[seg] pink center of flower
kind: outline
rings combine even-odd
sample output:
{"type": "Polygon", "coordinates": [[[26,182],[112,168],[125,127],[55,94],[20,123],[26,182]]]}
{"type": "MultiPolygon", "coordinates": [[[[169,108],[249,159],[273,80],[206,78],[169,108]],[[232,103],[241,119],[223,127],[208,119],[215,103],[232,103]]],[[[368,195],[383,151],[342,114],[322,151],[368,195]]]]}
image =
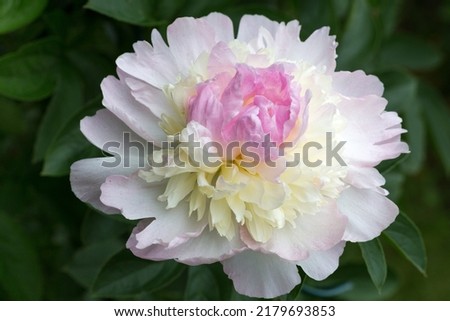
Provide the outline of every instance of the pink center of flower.
{"type": "Polygon", "coordinates": [[[224,146],[236,142],[241,146],[247,142],[252,143],[253,150],[263,158],[267,160],[267,143],[276,148],[270,150],[270,159],[278,157],[277,149],[289,136],[289,140],[296,140],[300,134],[299,112],[306,106],[301,106],[299,97],[300,89],[292,83],[292,77],[285,73],[283,65],[275,64],[267,68],[254,68],[244,64],[238,64],[234,76],[227,73],[222,73],[213,78],[198,85],[196,95],[189,100],[188,122],[195,121],[209,129],[214,139],[224,146]]]}

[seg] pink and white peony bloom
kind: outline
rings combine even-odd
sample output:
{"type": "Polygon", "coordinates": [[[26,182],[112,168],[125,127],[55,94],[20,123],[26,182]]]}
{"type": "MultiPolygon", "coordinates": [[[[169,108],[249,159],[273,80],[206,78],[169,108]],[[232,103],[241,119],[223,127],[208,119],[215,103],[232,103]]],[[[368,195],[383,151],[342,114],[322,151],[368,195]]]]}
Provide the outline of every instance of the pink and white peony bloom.
{"type": "Polygon", "coordinates": [[[136,256],[151,260],[174,260],[191,265],[207,264],[220,261],[238,292],[249,296],[270,298],[287,293],[300,283],[298,266],[313,279],[322,280],[335,271],[346,242],[363,242],[377,237],[398,215],[398,207],[386,197],[385,180],[374,167],[383,160],[395,158],[408,151],[408,146],[400,140],[401,120],[395,112],[386,112],[382,83],[375,77],[361,72],[335,71],[336,43],[327,26],[318,30],[304,41],[299,40],[300,22],[278,23],[261,16],[243,16],[235,38],[231,20],[218,12],[199,19],[179,18],[167,28],[167,45],[157,30],[152,30],[151,43],[140,41],[134,45],[134,52],[121,55],[116,61],[118,78],[109,75],[101,84],[105,108],[81,121],[81,130],[90,142],[108,152],[107,143],[120,142],[111,157],[79,160],[71,168],[71,188],[81,200],[106,213],[120,213],[129,220],[140,220],[126,245],[136,256]],[[134,144],[140,143],[143,148],[127,148],[123,137],[126,132],[134,144]],[[142,154],[153,162],[142,162],[142,154]],[[177,143],[169,149],[167,141],[177,143]]]}

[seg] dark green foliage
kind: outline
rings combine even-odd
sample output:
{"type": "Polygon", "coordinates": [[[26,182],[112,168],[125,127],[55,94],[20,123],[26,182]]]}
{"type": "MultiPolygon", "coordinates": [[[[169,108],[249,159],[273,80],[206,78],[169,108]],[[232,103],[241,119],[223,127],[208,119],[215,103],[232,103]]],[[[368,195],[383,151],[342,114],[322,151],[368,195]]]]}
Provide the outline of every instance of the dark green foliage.
{"type": "MultiPolygon", "coordinates": [[[[242,300],[247,298],[237,294],[219,264],[190,267],[172,261],[152,262],[135,258],[124,246],[134,224],[117,216],[108,216],[89,209],[71,193],[68,175],[70,166],[75,160],[102,155],[79,131],[79,120],[101,108],[100,81],[115,70],[114,59],[124,52],[131,51],[131,44],[138,40],[148,40],[151,28],[157,27],[164,34],[167,26],[178,16],[199,17],[215,10],[228,14],[236,25],[243,13],[259,13],[280,21],[299,19],[302,26],[301,38],[305,39],[316,28],[327,25],[338,38],[338,70],[362,69],[378,76],[384,83],[388,109],[399,112],[409,133],[403,136],[410,146],[410,155],[380,164],[379,169],[386,177],[391,197],[415,219],[422,216],[439,217],[447,226],[440,233],[449,233],[448,205],[449,184],[432,185],[447,180],[450,170],[449,63],[450,37],[441,31],[450,29],[450,6],[446,4],[430,4],[426,19],[417,13],[425,11],[422,5],[399,0],[284,0],[246,1],[224,0],[216,1],[90,0],[56,1],[38,0],[18,1],[2,0],[0,9],[0,300],[115,299],[242,300]],[[425,199],[411,197],[418,189],[425,199]],[[418,179],[426,184],[419,187],[413,183],[418,179]],[[434,204],[433,208],[425,208],[424,204],[434,204]]],[[[347,249],[337,272],[322,283],[306,279],[304,285],[281,299],[316,299],[371,300],[409,297],[401,286],[414,280],[405,280],[402,271],[410,268],[409,262],[424,275],[427,269],[427,256],[420,231],[410,218],[402,213],[380,238],[360,244],[361,252],[347,249]],[[396,260],[399,252],[408,259],[396,260]],[[391,258],[397,265],[391,267],[391,258]]],[[[424,299],[449,299],[441,296],[448,287],[449,276],[428,274],[430,282],[443,289],[424,299]]],[[[434,231],[426,230],[425,241],[434,231]]],[[[445,247],[439,253],[448,257],[445,247]]]]}

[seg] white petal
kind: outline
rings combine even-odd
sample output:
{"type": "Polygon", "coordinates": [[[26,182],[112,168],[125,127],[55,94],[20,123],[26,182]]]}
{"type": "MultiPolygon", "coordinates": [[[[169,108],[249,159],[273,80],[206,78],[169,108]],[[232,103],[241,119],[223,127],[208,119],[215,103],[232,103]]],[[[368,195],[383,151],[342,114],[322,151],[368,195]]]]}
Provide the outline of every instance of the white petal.
{"type": "Polygon", "coordinates": [[[156,219],[151,222],[145,229],[140,232],[135,234],[136,242],[137,240],[136,248],[143,249],[155,244],[160,244],[169,247],[175,247],[186,242],[190,238],[197,237],[203,230],[207,223],[205,220],[199,222],[192,215],[190,218],[185,204],[181,204],[179,206],[156,215],[156,219]]]}
{"type": "Polygon", "coordinates": [[[325,68],[327,73],[330,73],[334,71],[336,66],[336,50],[337,44],[335,40],[335,36],[329,36],[330,27],[323,27],[315,31],[303,42],[301,44],[299,50],[297,54],[297,59],[301,59],[309,63],[314,66],[321,67],[325,68]]]}
{"type": "Polygon", "coordinates": [[[282,59],[295,60],[300,49],[301,43],[299,38],[300,30],[300,26],[298,20],[293,20],[286,24],[288,25],[281,24],[278,29],[275,36],[275,42],[274,46],[276,59],[282,59]]]}
{"type": "Polygon", "coordinates": [[[260,15],[244,15],[240,21],[237,39],[244,42],[249,42],[257,38],[260,32],[261,27],[265,29],[269,32],[272,37],[275,37],[278,28],[280,24],[277,22],[271,20],[264,16],[260,15]]]}
{"type": "Polygon", "coordinates": [[[107,152],[114,152],[114,154],[124,155],[124,148],[131,145],[135,146],[139,145],[143,148],[127,148],[126,152],[130,153],[129,155],[144,157],[147,155],[147,144],[143,139],[138,136],[127,126],[112,113],[106,109],[100,109],[94,116],[86,117],[81,120],[80,125],[81,131],[88,140],[97,147],[107,152]],[[125,135],[127,135],[127,144],[125,147],[125,135]],[[136,155],[140,149],[141,155],[136,155]],[[109,147],[107,145],[112,143],[113,145],[109,147]]]}
{"type": "Polygon", "coordinates": [[[364,188],[376,190],[384,195],[386,193],[384,189],[380,188],[380,186],[384,185],[386,181],[385,181],[384,177],[380,174],[376,168],[368,167],[362,167],[349,165],[347,168],[347,174],[344,180],[345,182],[354,186],[358,188],[364,188]]]}
{"type": "Polygon", "coordinates": [[[170,49],[181,72],[185,73],[203,52],[209,53],[216,42],[214,31],[206,20],[202,19],[195,19],[191,17],[183,17],[175,20],[167,29],[167,37],[170,49]]]}
{"type": "Polygon", "coordinates": [[[148,141],[160,145],[161,141],[165,140],[167,136],[158,125],[159,120],[151,113],[149,109],[142,105],[134,99],[128,87],[112,76],[109,76],[102,81],[101,86],[104,97],[103,101],[103,105],[113,113],[127,125],[136,133],[148,141]]]}
{"type": "Polygon", "coordinates": [[[174,58],[168,49],[164,47],[161,37],[157,31],[154,31],[151,36],[158,45],[153,48],[147,41],[138,41],[133,46],[135,53],[126,53],[118,57],[116,61],[117,66],[126,73],[149,84],[158,88],[162,88],[168,84],[176,82],[178,71],[174,58]]]}
{"type": "Polygon", "coordinates": [[[90,204],[95,208],[103,212],[110,214],[119,212],[118,209],[103,204],[99,199],[101,194],[100,187],[105,181],[108,176],[115,175],[129,175],[137,170],[137,163],[134,158],[131,159],[130,166],[124,167],[122,163],[113,157],[106,157],[104,158],[99,158],[85,159],[75,162],[71,167],[70,180],[72,189],[75,195],[81,200],[90,204]],[[118,166],[111,166],[116,162],[118,166]]]}
{"type": "MultiPolygon", "coordinates": [[[[166,203],[157,200],[157,197],[163,193],[165,186],[161,183],[148,183],[136,175],[130,177],[122,176],[109,176],[104,184],[101,185],[101,195],[100,200],[106,205],[119,209],[124,216],[130,220],[154,217],[158,217],[168,212],[165,208],[166,203]]],[[[186,206],[186,215],[188,215],[188,210],[186,206]]]]}
{"type": "Polygon", "coordinates": [[[170,104],[165,95],[164,92],[159,89],[149,85],[142,81],[134,78],[126,78],[125,82],[130,89],[133,96],[137,101],[146,107],[159,119],[161,119],[163,114],[168,116],[172,118],[176,118],[179,116],[177,112],[174,107],[170,104]]]}
{"type": "Polygon", "coordinates": [[[333,273],[338,267],[339,263],[339,259],[343,252],[345,246],[345,242],[341,242],[332,248],[326,251],[311,251],[308,258],[297,263],[303,270],[308,276],[318,281],[323,280],[333,273]]]}
{"type": "Polygon", "coordinates": [[[309,214],[299,215],[295,221],[295,227],[287,223],[283,229],[274,229],[271,239],[267,242],[263,243],[258,243],[252,240],[244,231],[242,234],[242,238],[250,248],[268,253],[273,253],[285,259],[293,261],[302,260],[306,258],[310,250],[327,250],[333,247],[342,240],[346,225],[346,218],[338,212],[335,202],[331,202],[325,206],[316,214],[309,214]]]}
{"type": "Polygon", "coordinates": [[[375,191],[350,187],[342,192],[337,201],[338,205],[339,211],[348,218],[348,224],[343,239],[348,241],[357,242],[364,242],[372,239],[380,235],[382,231],[388,227],[395,219],[399,212],[398,208],[391,200],[375,191]]]}
{"type": "Polygon", "coordinates": [[[245,251],[222,262],[224,268],[224,272],[233,280],[234,287],[236,291],[242,294],[253,297],[272,298],[288,293],[301,281],[296,264],[282,259],[274,255],[267,254],[251,251],[245,251]]]}
{"type": "Polygon", "coordinates": [[[333,74],[333,88],[343,95],[349,97],[361,97],[369,95],[374,95],[379,96],[383,95],[384,87],[380,80],[376,76],[370,75],[366,75],[362,70],[358,70],[354,72],[340,71],[333,74]]]}
{"type": "Polygon", "coordinates": [[[234,35],[233,24],[229,17],[221,13],[213,12],[207,16],[199,19],[205,19],[214,32],[215,34],[215,41],[218,42],[222,41],[226,43],[230,42],[234,39],[234,35]]]}
{"type": "Polygon", "coordinates": [[[341,156],[350,164],[366,167],[372,167],[378,164],[383,160],[396,158],[402,153],[408,152],[408,146],[404,143],[400,141],[400,135],[406,131],[399,126],[402,120],[395,112],[384,112],[387,101],[383,98],[372,95],[361,98],[356,98],[341,101],[338,105],[338,109],[341,114],[346,120],[346,126],[342,133],[338,133],[338,139],[346,142],[342,151],[341,156]]]}
{"type": "Polygon", "coordinates": [[[180,262],[191,265],[208,264],[224,260],[242,251],[245,247],[243,243],[236,237],[231,240],[224,237],[219,236],[216,230],[212,230],[204,229],[199,236],[190,238],[181,243],[177,246],[159,245],[155,245],[145,248],[138,248],[137,243],[136,236],[142,228],[138,226],[133,232],[126,246],[137,256],[145,259],[156,260],[161,260],[174,259],[180,262]]]}

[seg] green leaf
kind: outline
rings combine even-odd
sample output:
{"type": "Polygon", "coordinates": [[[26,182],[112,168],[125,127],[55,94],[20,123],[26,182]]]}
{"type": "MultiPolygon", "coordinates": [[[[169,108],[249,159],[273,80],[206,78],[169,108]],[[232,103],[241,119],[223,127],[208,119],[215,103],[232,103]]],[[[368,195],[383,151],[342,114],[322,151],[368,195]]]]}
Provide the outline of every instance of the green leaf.
{"type": "Polygon", "coordinates": [[[381,49],[377,60],[378,64],[381,68],[393,67],[397,67],[401,66],[417,70],[427,70],[436,67],[442,60],[442,55],[435,47],[416,36],[406,35],[396,35],[383,45],[381,49]]]}
{"type": "Polygon", "coordinates": [[[426,274],[427,259],[425,247],[420,231],[411,219],[405,214],[401,212],[396,219],[384,232],[384,233],[400,251],[422,274],[426,274]]]}
{"type": "Polygon", "coordinates": [[[33,101],[42,99],[48,97],[52,92],[56,82],[55,70],[58,63],[58,57],[60,48],[57,42],[53,39],[49,38],[25,45],[16,52],[10,53],[0,57],[0,94],[10,98],[25,101],[33,101]]]}
{"type": "Polygon", "coordinates": [[[361,250],[363,258],[370,276],[374,284],[380,293],[387,277],[387,266],[385,257],[382,245],[378,238],[367,242],[359,243],[361,250]]]}
{"type": "Polygon", "coordinates": [[[204,265],[200,266],[195,266],[189,267],[187,284],[184,296],[185,300],[220,300],[220,296],[219,285],[214,275],[211,271],[208,265],[204,265]]]}
{"type": "Polygon", "coordinates": [[[353,1],[349,16],[347,20],[342,38],[337,40],[339,44],[337,49],[338,57],[337,61],[339,70],[352,70],[363,67],[373,54],[375,46],[378,46],[377,36],[370,5],[367,0],[360,0],[358,1],[353,1]]]}
{"type": "Polygon", "coordinates": [[[133,222],[125,219],[121,216],[117,215],[108,215],[100,213],[91,209],[89,209],[86,214],[83,221],[81,228],[81,241],[85,244],[91,244],[105,241],[114,237],[119,237],[126,232],[128,235],[131,230],[131,226],[134,226],[133,222]]]}
{"type": "Polygon", "coordinates": [[[441,159],[447,174],[450,175],[450,125],[450,111],[448,106],[441,94],[434,88],[422,82],[419,87],[419,97],[421,106],[430,131],[433,142],[441,159]]]}
{"type": "Polygon", "coordinates": [[[134,257],[130,251],[126,250],[121,252],[109,261],[100,273],[94,285],[92,295],[98,298],[121,298],[128,297],[139,294],[143,292],[152,292],[173,282],[181,273],[184,267],[173,261],[156,262],[144,260],[134,257]]]}
{"type": "Polygon", "coordinates": [[[108,261],[124,247],[123,242],[118,240],[111,239],[89,245],[78,250],[69,264],[65,269],[67,273],[84,287],[91,288],[98,275],[101,270],[108,261]]]}
{"type": "Polygon", "coordinates": [[[121,21],[141,26],[147,26],[145,27],[154,26],[163,23],[163,21],[159,21],[154,18],[154,8],[156,1],[146,0],[117,0],[113,1],[109,0],[89,0],[85,7],[115,19],[121,21]]]}
{"type": "Polygon", "coordinates": [[[38,17],[42,13],[46,6],[48,1],[46,0],[3,0],[0,4],[0,34],[9,32],[22,27],[30,23],[38,17]]]}
{"type": "Polygon", "coordinates": [[[27,233],[23,230],[21,226],[4,213],[0,212],[0,289],[3,289],[11,300],[39,300],[42,295],[42,275],[37,253],[27,233]]]}
{"type": "Polygon", "coordinates": [[[14,134],[21,133],[25,130],[26,124],[23,108],[19,104],[14,101],[5,98],[0,96],[0,131],[8,133],[12,133],[14,134]]]}
{"type": "Polygon", "coordinates": [[[58,82],[53,96],[48,106],[44,117],[40,124],[34,149],[33,161],[41,161],[50,148],[61,134],[62,129],[68,124],[71,119],[78,111],[84,107],[83,84],[81,78],[76,71],[70,66],[65,64],[61,66],[58,75],[58,82]]]}

